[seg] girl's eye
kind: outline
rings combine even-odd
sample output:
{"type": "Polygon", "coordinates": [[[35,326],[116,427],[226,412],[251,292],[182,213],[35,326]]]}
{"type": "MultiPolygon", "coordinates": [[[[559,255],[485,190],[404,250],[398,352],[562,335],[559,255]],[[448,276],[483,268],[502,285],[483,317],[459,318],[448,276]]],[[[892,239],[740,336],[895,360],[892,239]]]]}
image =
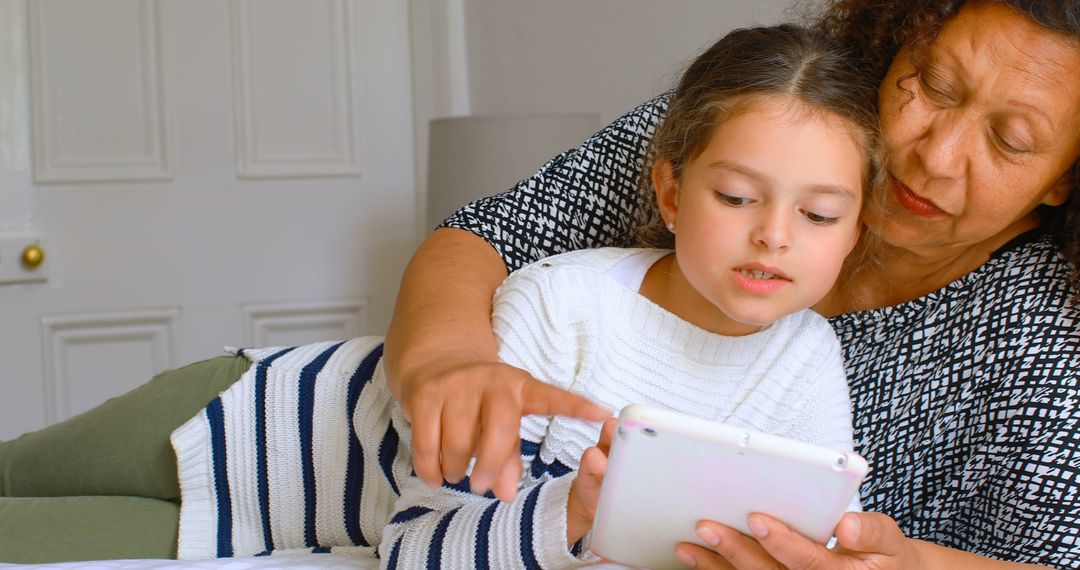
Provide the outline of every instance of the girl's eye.
{"type": "Polygon", "coordinates": [[[728,195],[717,191],[717,196],[721,202],[729,206],[737,207],[746,205],[752,202],[750,198],[728,195]]]}
{"type": "Polygon", "coordinates": [[[809,211],[803,211],[803,213],[810,222],[816,225],[830,225],[836,223],[839,218],[835,217],[828,217],[809,211]]]}

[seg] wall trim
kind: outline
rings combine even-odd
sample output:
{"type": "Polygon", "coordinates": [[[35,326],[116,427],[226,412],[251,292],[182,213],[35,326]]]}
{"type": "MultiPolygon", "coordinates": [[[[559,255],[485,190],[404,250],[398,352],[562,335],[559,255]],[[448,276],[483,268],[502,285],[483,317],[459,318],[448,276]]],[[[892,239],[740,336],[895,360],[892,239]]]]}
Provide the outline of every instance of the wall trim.
{"type": "Polygon", "coordinates": [[[337,326],[342,328],[347,338],[358,337],[366,332],[366,310],[368,303],[367,299],[337,300],[247,304],[243,306],[244,324],[244,340],[248,347],[264,347],[268,345],[268,338],[272,332],[296,331],[337,326]]]}
{"type": "Polygon", "coordinates": [[[471,114],[467,54],[467,30],[464,0],[409,0],[412,57],[414,128],[416,176],[416,193],[418,238],[423,239],[433,228],[426,227],[428,128],[430,119],[471,114]]]}
{"type": "Polygon", "coordinates": [[[43,316],[41,322],[44,362],[44,394],[46,426],[70,418],[72,408],[70,398],[71,381],[67,365],[67,351],[73,345],[100,342],[135,341],[150,341],[153,347],[151,357],[156,373],[174,367],[175,363],[177,331],[180,308],[164,308],[141,310],[43,316]]]}
{"type": "Polygon", "coordinates": [[[44,0],[28,3],[33,170],[35,183],[172,180],[172,170],[169,117],[164,86],[164,49],[160,4],[159,0],[130,4],[137,11],[139,26],[139,77],[143,111],[139,125],[145,138],[141,152],[129,156],[97,157],[62,156],[57,147],[64,125],[59,124],[59,118],[64,116],[63,109],[57,109],[53,96],[58,88],[54,84],[55,69],[46,24],[50,18],[62,18],[54,12],[60,8],[55,3],[44,0]]]}
{"type": "Polygon", "coordinates": [[[355,13],[353,0],[322,0],[331,12],[332,28],[330,32],[331,51],[328,55],[333,63],[334,124],[341,130],[338,134],[339,152],[323,155],[300,153],[294,155],[274,156],[260,152],[258,136],[259,121],[267,118],[255,115],[254,103],[256,87],[251,82],[252,69],[255,64],[251,57],[252,52],[248,11],[260,5],[252,0],[232,0],[230,4],[230,24],[232,43],[235,131],[238,178],[356,177],[361,174],[360,167],[354,57],[357,49],[353,27],[355,13]]]}

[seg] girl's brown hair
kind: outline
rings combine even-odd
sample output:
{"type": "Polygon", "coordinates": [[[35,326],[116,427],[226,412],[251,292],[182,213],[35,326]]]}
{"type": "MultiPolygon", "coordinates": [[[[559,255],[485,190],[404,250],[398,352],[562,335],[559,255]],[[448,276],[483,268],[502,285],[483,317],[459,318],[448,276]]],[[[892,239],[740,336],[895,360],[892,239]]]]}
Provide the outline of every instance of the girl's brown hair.
{"type": "MultiPolygon", "coordinates": [[[[651,140],[643,171],[639,199],[642,203],[636,231],[637,244],[643,247],[674,248],[674,236],[666,227],[660,215],[651,178],[652,169],[659,159],[669,161],[676,181],[680,178],[687,163],[703,151],[717,125],[762,98],[784,97],[801,104],[802,110],[812,113],[830,113],[845,119],[864,154],[864,187],[863,210],[880,209],[883,201],[884,173],[876,104],[877,84],[848,52],[823,32],[790,25],[739,29],[728,34],[695,59],[682,75],[670,101],[668,112],[651,140]]],[[[875,239],[865,225],[859,244],[846,261],[844,273],[850,274],[874,262],[875,239]]]]}

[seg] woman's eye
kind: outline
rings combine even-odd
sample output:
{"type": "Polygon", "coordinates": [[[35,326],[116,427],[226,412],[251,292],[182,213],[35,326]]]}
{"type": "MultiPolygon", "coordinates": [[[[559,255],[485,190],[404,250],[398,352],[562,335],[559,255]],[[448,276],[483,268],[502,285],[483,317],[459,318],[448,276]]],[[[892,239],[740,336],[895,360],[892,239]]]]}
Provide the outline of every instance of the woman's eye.
{"type": "Polygon", "coordinates": [[[1023,154],[1029,152],[1026,144],[1015,142],[1010,142],[996,131],[992,131],[992,136],[998,144],[999,147],[1006,152],[1012,154],[1023,154]]]}
{"type": "Polygon", "coordinates": [[[933,101],[940,103],[948,103],[952,101],[952,97],[946,92],[946,88],[939,85],[937,81],[926,76],[928,75],[922,72],[919,77],[923,90],[933,101]]]}
{"type": "Polygon", "coordinates": [[[718,199],[723,203],[729,206],[743,206],[752,202],[751,199],[744,197],[728,195],[721,192],[716,192],[718,199]]]}
{"type": "Polygon", "coordinates": [[[830,225],[836,223],[839,218],[825,216],[809,211],[803,211],[804,214],[811,223],[818,225],[830,225]]]}

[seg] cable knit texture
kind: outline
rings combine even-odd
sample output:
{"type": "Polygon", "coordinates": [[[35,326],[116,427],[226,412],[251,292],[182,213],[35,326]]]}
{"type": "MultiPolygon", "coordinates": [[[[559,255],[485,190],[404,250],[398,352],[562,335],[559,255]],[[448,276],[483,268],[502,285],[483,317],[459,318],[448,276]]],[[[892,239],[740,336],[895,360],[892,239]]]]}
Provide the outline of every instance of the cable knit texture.
{"type": "MultiPolygon", "coordinates": [[[[531,416],[523,420],[520,433],[524,472],[517,499],[508,503],[470,493],[467,481],[430,490],[411,471],[411,429],[389,392],[381,363],[381,338],[370,337],[343,342],[242,351],[254,364],[245,376],[174,433],[182,490],[179,558],[204,558],[283,553],[296,549],[346,551],[380,557],[383,568],[573,568],[597,560],[584,548],[567,548],[565,506],[581,453],[599,439],[599,425],[566,419],[531,416]]],[[[852,449],[851,417],[839,346],[828,322],[808,310],[789,315],[755,334],[726,338],[695,327],[642,297],[636,291],[646,268],[665,251],[606,249],[565,254],[530,266],[509,277],[496,294],[493,319],[501,359],[544,380],[585,395],[614,410],[632,403],[650,404],[845,450],[852,449]],[[612,275],[627,260],[640,262],[631,288],[612,275]]]]}
{"type": "MultiPolygon", "coordinates": [[[[501,359],[541,379],[579,393],[614,410],[633,403],[652,404],[703,417],[844,450],[852,450],[851,413],[839,344],[827,320],[807,310],[785,317],[757,333],[741,337],[725,337],[702,330],[658,306],[612,277],[609,271],[631,256],[644,255],[656,261],[664,251],[607,248],[570,253],[547,259],[512,274],[496,293],[493,322],[501,359]]],[[[571,568],[596,560],[588,555],[572,556],[566,545],[566,499],[582,452],[597,442],[600,426],[570,419],[530,416],[524,419],[520,432],[524,475],[517,500],[508,503],[467,493],[467,483],[431,490],[413,477],[404,483],[395,518],[386,528],[380,554],[387,568],[418,568],[438,559],[448,568],[571,568]]]]}

